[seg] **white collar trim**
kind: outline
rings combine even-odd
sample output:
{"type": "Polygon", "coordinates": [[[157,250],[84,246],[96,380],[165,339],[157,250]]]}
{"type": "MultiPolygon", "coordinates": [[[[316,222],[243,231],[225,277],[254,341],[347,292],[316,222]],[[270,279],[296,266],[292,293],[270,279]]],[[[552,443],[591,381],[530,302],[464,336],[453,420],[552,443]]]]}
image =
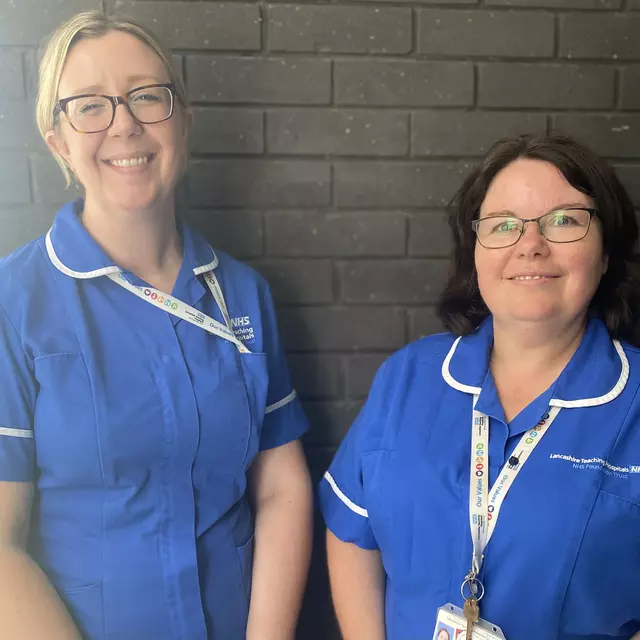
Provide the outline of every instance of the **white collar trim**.
{"type": "MultiPolygon", "coordinates": [[[[56,268],[64,274],[77,279],[90,279],[115,273],[120,273],[121,269],[115,265],[100,268],[95,270],[84,272],[76,271],[66,266],[60,259],[55,251],[51,238],[52,228],[46,234],[45,242],[48,255],[51,261],[56,268]]],[[[219,262],[217,256],[211,247],[209,247],[213,256],[213,260],[206,264],[193,269],[194,274],[197,275],[208,272],[216,268],[219,262]]]]}
{"type": "MultiPolygon", "coordinates": [[[[598,397],[581,399],[570,401],[555,398],[550,401],[550,406],[565,408],[592,407],[608,403],[618,397],[625,387],[628,380],[630,370],[628,360],[622,346],[618,340],[612,340],[614,346],[620,358],[622,367],[619,379],[612,389],[606,394],[598,397]]],[[[443,362],[442,367],[442,375],[444,379],[451,387],[460,391],[474,395],[479,395],[482,388],[464,384],[456,380],[452,375],[449,368],[451,360],[462,337],[458,337],[453,344],[443,362]]]]}

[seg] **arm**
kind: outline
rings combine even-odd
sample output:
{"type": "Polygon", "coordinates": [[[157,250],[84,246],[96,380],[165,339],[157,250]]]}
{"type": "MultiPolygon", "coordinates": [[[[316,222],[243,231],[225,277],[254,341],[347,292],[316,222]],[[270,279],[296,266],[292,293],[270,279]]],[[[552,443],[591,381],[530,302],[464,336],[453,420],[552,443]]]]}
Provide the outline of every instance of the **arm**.
{"type": "Polygon", "coordinates": [[[81,640],[80,635],[59,597],[41,570],[25,551],[33,487],[32,483],[20,482],[0,482],[0,637],[24,640],[81,640]]]}
{"type": "Polygon", "coordinates": [[[359,640],[363,638],[370,640],[385,640],[384,604],[385,584],[384,572],[379,551],[363,549],[353,544],[341,540],[328,529],[327,534],[327,554],[332,597],[342,636],[346,640],[359,640]]]}
{"type": "Polygon", "coordinates": [[[260,452],[251,470],[251,487],[255,513],[255,543],[251,598],[246,640],[293,640],[307,574],[310,556],[312,532],[312,495],[310,481],[301,445],[297,440],[284,445],[260,452]]]}

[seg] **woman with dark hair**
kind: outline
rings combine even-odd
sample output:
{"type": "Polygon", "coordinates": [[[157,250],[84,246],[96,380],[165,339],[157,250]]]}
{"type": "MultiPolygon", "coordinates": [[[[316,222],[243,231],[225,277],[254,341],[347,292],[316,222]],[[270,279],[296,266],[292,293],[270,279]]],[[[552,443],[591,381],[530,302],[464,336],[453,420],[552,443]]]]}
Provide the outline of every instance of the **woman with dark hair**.
{"type": "Polygon", "coordinates": [[[449,332],[416,341],[390,358],[379,370],[365,406],[341,446],[321,485],[321,500],[328,531],[328,557],[334,603],[345,639],[391,640],[419,637],[435,627],[439,609],[448,603],[462,607],[461,621],[488,620],[511,640],[628,638],[640,630],[640,364],[635,322],[640,306],[640,284],[631,270],[638,229],[631,201],[610,166],[582,145],[566,137],[523,136],[498,142],[463,184],[450,206],[454,247],[452,276],[439,302],[439,315],[449,332]]]}

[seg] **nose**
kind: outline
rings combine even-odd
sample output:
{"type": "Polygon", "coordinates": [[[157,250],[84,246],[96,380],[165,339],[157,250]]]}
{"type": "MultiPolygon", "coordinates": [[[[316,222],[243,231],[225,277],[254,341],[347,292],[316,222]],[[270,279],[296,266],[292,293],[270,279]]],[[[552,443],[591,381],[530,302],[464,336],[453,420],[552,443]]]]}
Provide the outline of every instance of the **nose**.
{"type": "Polygon", "coordinates": [[[517,244],[519,254],[524,256],[541,255],[548,255],[549,251],[549,244],[547,240],[543,235],[537,222],[525,222],[523,234],[517,244]]]}
{"type": "Polygon", "coordinates": [[[127,105],[123,103],[119,103],[115,108],[114,119],[109,131],[110,135],[116,137],[127,137],[140,134],[142,131],[142,127],[138,121],[133,117],[127,105]]]}

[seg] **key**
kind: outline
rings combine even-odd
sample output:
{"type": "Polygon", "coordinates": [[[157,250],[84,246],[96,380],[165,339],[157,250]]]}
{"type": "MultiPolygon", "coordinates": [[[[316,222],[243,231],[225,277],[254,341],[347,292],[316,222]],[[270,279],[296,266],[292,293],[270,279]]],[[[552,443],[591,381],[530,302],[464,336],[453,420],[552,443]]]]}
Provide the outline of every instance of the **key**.
{"type": "Polygon", "coordinates": [[[479,621],[479,608],[478,601],[474,596],[464,601],[463,614],[467,623],[465,639],[468,640],[472,640],[473,630],[474,625],[479,621]]]}

